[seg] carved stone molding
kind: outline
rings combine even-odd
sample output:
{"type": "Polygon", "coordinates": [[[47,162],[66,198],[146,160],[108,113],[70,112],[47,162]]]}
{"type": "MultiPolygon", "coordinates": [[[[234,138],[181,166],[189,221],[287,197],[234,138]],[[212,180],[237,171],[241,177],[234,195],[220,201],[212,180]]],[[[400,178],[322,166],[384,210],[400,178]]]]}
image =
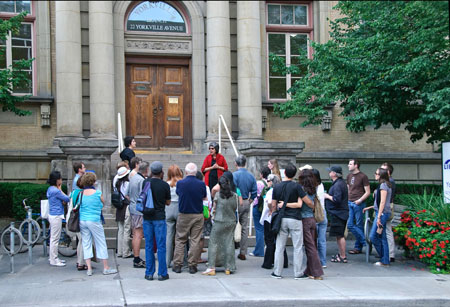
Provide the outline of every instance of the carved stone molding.
{"type": "Polygon", "coordinates": [[[191,54],[192,50],[191,41],[174,41],[152,40],[135,40],[127,39],[125,44],[126,48],[126,52],[139,53],[152,53],[175,54],[191,54]]]}

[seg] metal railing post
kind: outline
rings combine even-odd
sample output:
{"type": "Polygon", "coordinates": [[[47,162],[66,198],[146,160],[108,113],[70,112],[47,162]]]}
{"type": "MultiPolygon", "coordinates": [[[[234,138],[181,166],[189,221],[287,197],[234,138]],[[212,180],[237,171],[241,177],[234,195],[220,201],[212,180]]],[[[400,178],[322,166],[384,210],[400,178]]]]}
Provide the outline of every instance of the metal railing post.
{"type": "MultiPolygon", "coordinates": [[[[10,251],[10,264],[11,274],[15,273],[14,270],[14,258],[15,250],[14,252],[15,242],[14,238],[15,234],[14,231],[11,231],[10,234],[10,244],[11,242],[10,251]]],[[[11,222],[10,227],[12,230],[14,227],[15,223],[13,222],[11,222]]]]}
{"type": "Polygon", "coordinates": [[[239,156],[238,152],[235,146],[234,142],[230,133],[227,126],[225,121],[222,115],[219,115],[219,123],[221,119],[222,121],[224,126],[231,143],[236,156],[236,157],[239,156]]]}
{"type": "Polygon", "coordinates": [[[43,249],[44,257],[47,256],[47,246],[46,242],[47,244],[46,234],[47,230],[46,229],[46,224],[43,218],[42,221],[43,234],[42,236],[44,240],[43,241],[43,249]]]}
{"type": "MultiPolygon", "coordinates": [[[[366,263],[369,263],[370,249],[369,242],[366,242],[366,263]]],[[[369,210],[366,210],[365,213],[365,220],[366,222],[369,218],[369,210]]],[[[368,231],[370,231],[369,229],[368,231]]]]}
{"type": "Polygon", "coordinates": [[[28,209],[28,221],[29,219],[28,226],[28,263],[31,264],[32,264],[32,226],[31,219],[32,221],[32,208],[28,209]]]}

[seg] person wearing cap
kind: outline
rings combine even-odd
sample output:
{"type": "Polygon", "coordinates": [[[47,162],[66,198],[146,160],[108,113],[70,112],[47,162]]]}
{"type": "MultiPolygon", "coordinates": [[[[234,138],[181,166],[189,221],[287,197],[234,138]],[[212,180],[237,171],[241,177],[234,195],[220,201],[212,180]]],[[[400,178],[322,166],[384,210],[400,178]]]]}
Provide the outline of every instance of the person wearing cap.
{"type": "Polygon", "coordinates": [[[342,178],[342,168],[339,166],[332,166],[328,169],[329,175],[333,182],[328,193],[324,193],[325,201],[325,207],[331,218],[329,236],[332,237],[332,236],[336,237],[339,253],[331,257],[331,262],[347,263],[346,250],[346,243],[344,234],[349,214],[348,203],[348,190],[346,182],[342,178]]]}
{"type": "Polygon", "coordinates": [[[163,180],[164,175],[162,162],[155,161],[150,165],[151,175],[142,183],[142,189],[148,181],[149,182],[153,198],[154,209],[150,212],[144,211],[144,218],[143,225],[145,240],[146,268],[145,279],[149,280],[153,280],[153,275],[156,271],[154,254],[153,249],[153,244],[154,238],[156,239],[158,263],[158,280],[163,281],[169,279],[169,276],[167,272],[166,255],[166,239],[167,231],[165,209],[171,202],[171,196],[169,184],[163,180]]]}
{"type": "Polygon", "coordinates": [[[228,166],[224,156],[219,153],[219,146],[216,142],[209,143],[209,155],[205,158],[202,166],[201,171],[204,175],[204,180],[206,185],[212,190],[214,186],[218,183],[219,178],[224,174],[222,173],[228,170],[228,166]]]}
{"type": "Polygon", "coordinates": [[[189,246],[188,259],[189,273],[194,275],[197,271],[197,261],[200,256],[200,241],[204,223],[203,210],[203,201],[207,199],[206,186],[204,182],[196,178],[197,169],[197,165],[193,163],[188,163],[185,168],[186,177],[176,183],[176,192],[179,197],[179,212],[176,229],[175,247],[172,270],[176,273],[181,273],[186,243],[189,238],[189,246]]]}
{"type": "Polygon", "coordinates": [[[352,232],[356,239],[355,242],[354,249],[349,251],[349,254],[360,254],[363,248],[366,244],[364,232],[364,227],[363,210],[366,206],[365,201],[370,194],[370,186],[368,177],[360,171],[360,162],[355,159],[350,159],[348,165],[349,173],[347,177],[348,197],[349,217],[347,223],[348,230],[352,232]]]}
{"type": "Polygon", "coordinates": [[[116,209],[116,222],[118,222],[117,247],[117,256],[120,257],[127,258],[131,257],[130,240],[131,228],[131,224],[129,211],[128,207],[129,201],[128,191],[129,185],[129,176],[130,170],[125,167],[118,168],[117,175],[116,174],[117,180],[113,190],[120,191],[120,196],[122,200],[128,199],[128,202],[123,202],[124,206],[120,209],[116,209]]]}

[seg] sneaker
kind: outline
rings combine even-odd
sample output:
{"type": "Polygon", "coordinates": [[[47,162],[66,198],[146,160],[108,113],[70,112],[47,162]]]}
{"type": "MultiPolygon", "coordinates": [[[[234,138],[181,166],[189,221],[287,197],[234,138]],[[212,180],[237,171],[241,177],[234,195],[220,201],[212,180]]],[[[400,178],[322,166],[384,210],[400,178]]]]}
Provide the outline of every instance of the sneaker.
{"type": "Polygon", "coordinates": [[[138,262],[133,262],[133,267],[136,268],[144,268],[146,267],[145,263],[146,262],[142,260],[138,262]]]}
{"type": "Polygon", "coordinates": [[[118,272],[117,269],[111,268],[107,268],[109,269],[104,269],[103,272],[104,275],[108,275],[117,273],[118,272]]]}
{"type": "Polygon", "coordinates": [[[66,263],[66,260],[61,259],[57,258],[57,262],[58,261],[62,263],[66,263]]]}
{"type": "Polygon", "coordinates": [[[306,279],[310,277],[309,276],[305,274],[303,274],[303,275],[295,277],[293,278],[296,280],[306,279]]]}
{"type": "Polygon", "coordinates": [[[93,272],[92,274],[92,270],[87,270],[87,274],[86,272],[87,276],[92,276],[93,272]]]}
{"type": "Polygon", "coordinates": [[[162,281],[170,279],[169,278],[169,274],[167,274],[163,276],[161,275],[158,276],[158,281],[162,281]]]}
{"type": "Polygon", "coordinates": [[[322,268],[327,268],[327,266],[325,265],[323,265],[322,268]]]}
{"type": "Polygon", "coordinates": [[[154,280],[154,279],[153,275],[145,275],[145,279],[150,281],[154,280]]]}
{"type": "Polygon", "coordinates": [[[384,264],[381,262],[377,262],[373,264],[376,266],[385,267],[389,267],[389,265],[388,264],[384,264]]]}
{"type": "Polygon", "coordinates": [[[249,255],[251,256],[255,256],[254,253],[250,252],[249,255]]]}
{"type": "Polygon", "coordinates": [[[175,265],[174,265],[172,269],[173,272],[177,273],[181,273],[181,266],[175,265]]]}
{"type": "Polygon", "coordinates": [[[62,267],[66,266],[66,264],[62,262],[57,261],[59,262],[51,263],[50,264],[51,266],[62,267]]]}
{"type": "Polygon", "coordinates": [[[283,276],[277,275],[276,274],[272,272],[270,276],[273,278],[277,279],[281,279],[282,277],[283,276]]]}

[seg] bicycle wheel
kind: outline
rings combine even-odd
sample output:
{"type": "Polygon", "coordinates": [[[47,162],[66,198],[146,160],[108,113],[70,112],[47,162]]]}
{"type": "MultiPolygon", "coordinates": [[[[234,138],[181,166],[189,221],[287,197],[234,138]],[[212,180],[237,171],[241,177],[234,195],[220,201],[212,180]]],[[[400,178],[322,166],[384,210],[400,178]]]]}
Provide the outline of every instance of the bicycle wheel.
{"type": "Polygon", "coordinates": [[[77,239],[76,235],[69,235],[66,231],[65,223],[63,223],[63,228],[62,226],[60,241],[59,239],[58,252],[63,256],[68,257],[72,257],[76,255],[77,251],[77,239]]]}
{"type": "Polygon", "coordinates": [[[40,238],[41,230],[40,226],[37,221],[36,221],[32,219],[26,219],[20,224],[19,228],[18,228],[22,235],[24,243],[26,244],[28,243],[28,239],[29,223],[31,223],[31,228],[32,233],[31,240],[31,246],[34,246],[40,238]]]}
{"type": "MultiPolygon", "coordinates": [[[[47,219],[43,219],[40,215],[36,220],[36,222],[40,225],[41,229],[41,235],[39,240],[38,241],[39,244],[43,242],[43,241],[48,241],[49,237],[50,237],[50,225],[48,220],[47,219]],[[44,231],[44,223],[45,225],[45,234],[44,231]]],[[[47,242],[47,246],[48,244],[48,242],[47,242]]]]}
{"type": "Polygon", "coordinates": [[[0,239],[0,242],[4,250],[9,254],[10,252],[11,245],[10,234],[12,230],[15,234],[14,243],[14,254],[18,253],[22,253],[26,251],[28,247],[24,245],[22,236],[19,230],[15,228],[10,228],[12,227],[8,226],[3,229],[0,239]]]}

